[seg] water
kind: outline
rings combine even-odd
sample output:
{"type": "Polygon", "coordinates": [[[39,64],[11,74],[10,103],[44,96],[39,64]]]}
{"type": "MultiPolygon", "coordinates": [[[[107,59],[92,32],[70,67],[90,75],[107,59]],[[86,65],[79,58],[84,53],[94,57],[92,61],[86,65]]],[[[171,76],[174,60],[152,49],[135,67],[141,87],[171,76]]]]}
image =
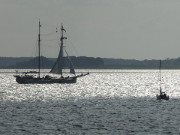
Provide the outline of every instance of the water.
{"type": "Polygon", "coordinates": [[[29,135],[97,135],[136,135],[134,134],[143,135],[149,135],[180,134],[180,84],[180,70],[162,70],[162,88],[170,97],[169,101],[156,101],[156,95],[159,91],[158,76],[158,70],[87,70],[91,73],[89,75],[78,79],[77,84],[52,84],[30,85],[17,84],[13,75],[15,73],[5,73],[7,70],[1,70],[0,79],[0,134],[3,135],[24,134],[29,135]]]}

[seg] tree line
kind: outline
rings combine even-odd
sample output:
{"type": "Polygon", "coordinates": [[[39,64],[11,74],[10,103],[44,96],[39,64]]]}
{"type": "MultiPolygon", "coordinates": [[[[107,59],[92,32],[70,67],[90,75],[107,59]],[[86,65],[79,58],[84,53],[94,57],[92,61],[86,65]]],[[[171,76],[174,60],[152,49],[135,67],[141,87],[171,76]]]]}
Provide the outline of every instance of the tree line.
{"type": "MultiPolygon", "coordinates": [[[[118,59],[104,58],[96,57],[98,58],[82,56],[78,57],[72,56],[70,58],[75,68],[79,68],[80,69],[84,68],[87,69],[87,68],[92,69],[158,69],[159,67],[159,60],[145,60],[125,59],[118,59]]],[[[3,69],[34,69],[38,68],[38,57],[0,57],[0,68],[3,69]]],[[[170,59],[162,60],[162,69],[180,69],[180,58],[175,58],[177,59],[170,59]]],[[[41,59],[41,68],[46,69],[51,69],[53,66],[56,60],[56,58],[47,58],[42,56],[41,59]]],[[[64,57],[65,67],[66,69],[69,65],[69,64],[67,60],[67,57],[64,57]]]]}

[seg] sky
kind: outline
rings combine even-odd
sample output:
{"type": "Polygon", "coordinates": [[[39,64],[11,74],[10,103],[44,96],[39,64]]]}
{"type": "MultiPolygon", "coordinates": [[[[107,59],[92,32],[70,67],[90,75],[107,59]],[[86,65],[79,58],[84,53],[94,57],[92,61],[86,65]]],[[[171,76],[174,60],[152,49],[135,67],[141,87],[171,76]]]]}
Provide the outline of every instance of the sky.
{"type": "Polygon", "coordinates": [[[145,59],[157,59],[176,58],[180,57],[180,0],[0,0],[0,56],[5,57],[29,57],[37,55],[38,24],[39,18],[42,26],[41,29],[41,54],[46,57],[56,58],[58,56],[59,48],[59,42],[60,32],[56,33],[56,27],[59,31],[62,23],[66,31],[67,41],[65,41],[65,48],[70,53],[69,55],[94,57],[111,58],[136,59],[142,60],[145,59]]]}

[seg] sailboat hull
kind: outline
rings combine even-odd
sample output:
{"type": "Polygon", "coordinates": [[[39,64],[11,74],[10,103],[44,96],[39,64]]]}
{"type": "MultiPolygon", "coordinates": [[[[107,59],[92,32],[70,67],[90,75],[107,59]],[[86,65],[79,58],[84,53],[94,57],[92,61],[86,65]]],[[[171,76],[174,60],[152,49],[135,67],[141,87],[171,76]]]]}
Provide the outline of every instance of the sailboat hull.
{"type": "Polygon", "coordinates": [[[169,100],[169,96],[165,95],[156,95],[158,101],[159,100],[169,100]]]}
{"type": "Polygon", "coordinates": [[[20,84],[46,84],[61,83],[76,83],[77,77],[73,77],[59,78],[36,78],[29,76],[14,76],[16,77],[16,81],[20,84]]]}

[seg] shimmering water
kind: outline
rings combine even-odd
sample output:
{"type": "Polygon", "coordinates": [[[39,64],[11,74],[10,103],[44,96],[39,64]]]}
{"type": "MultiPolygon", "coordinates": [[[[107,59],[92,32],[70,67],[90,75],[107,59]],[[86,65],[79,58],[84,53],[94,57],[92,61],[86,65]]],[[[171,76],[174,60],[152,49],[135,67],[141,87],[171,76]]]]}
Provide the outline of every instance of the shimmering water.
{"type": "Polygon", "coordinates": [[[156,101],[156,94],[158,94],[159,85],[158,78],[158,70],[89,70],[90,75],[78,79],[77,84],[52,84],[30,85],[17,84],[13,75],[13,73],[0,73],[0,134],[3,135],[24,134],[28,135],[57,135],[118,135],[123,134],[128,135],[132,135],[136,134],[141,135],[148,135],[180,134],[180,70],[162,70],[162,88],[170,97],[170,101],[156,101]]]}

